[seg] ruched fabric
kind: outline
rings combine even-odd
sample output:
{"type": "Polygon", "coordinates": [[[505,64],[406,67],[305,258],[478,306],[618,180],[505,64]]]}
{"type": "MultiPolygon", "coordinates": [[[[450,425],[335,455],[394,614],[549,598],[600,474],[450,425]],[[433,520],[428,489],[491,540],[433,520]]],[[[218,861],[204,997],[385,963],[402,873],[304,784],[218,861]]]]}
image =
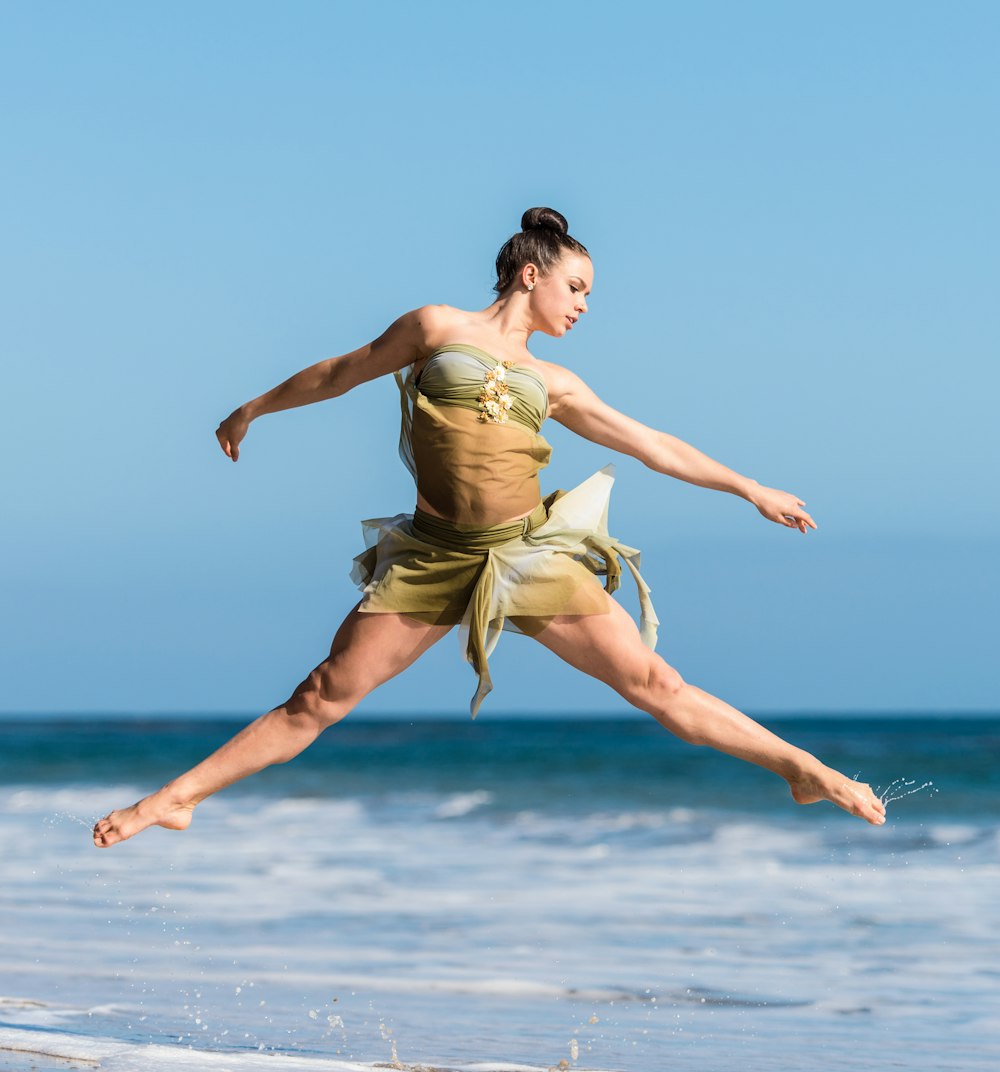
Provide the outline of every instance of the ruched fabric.
{"type": "Polygon", "coordinates": [[[619,587],[623,561],[636,582],[640,604],[642,641],[650,648],[655,648],[658,620],[639,569],[640,552],[609,535],[607,525],[609,500],[615,469],[610,464],[570,491],[552,493],[522,521],[490,526],[460,525],[421,511],[362,522],[367,549],[355,558],[352,578],[364,594],[359,610],[372,613],[399,612],[427,623],[458,626],[461,649],[479,678],[469,707],[473,719],[492,686],[488,661],[504,629],[536,636],[556,615],[583,615],[607,613],[607,596],[619,587]]]}
{"type": "Polygon", "coordinates": [[[479,348],[452,345],[439,348],[428,358],[418,379],[411,368],[395,375],[401,402],[400,454],[414,478],[419,492],[437,515],[468,525],[487,527],[530,512],[542,498],[538,472],[549,463],[551,448],[539,432],[548,404],[545,384],[537,372],[515,365],[508,368],[479,348]],[[501,422],[484,421],[481,401],[487,375],[502,373],[511,407],[501,422]]]}

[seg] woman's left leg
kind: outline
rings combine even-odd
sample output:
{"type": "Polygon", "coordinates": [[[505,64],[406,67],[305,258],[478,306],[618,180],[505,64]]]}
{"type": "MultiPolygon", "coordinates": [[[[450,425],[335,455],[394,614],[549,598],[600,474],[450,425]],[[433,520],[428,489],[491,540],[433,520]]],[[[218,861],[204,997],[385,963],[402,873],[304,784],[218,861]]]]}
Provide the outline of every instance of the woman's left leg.
{"type": "Polygon", "coordinates": [[[788,781],[794,800],[803,804],[827,800],[877,826],[885,821],[885,806],[868,785],[849,779],[801,749],[795,747],[718,698],[684,681],[679,673],[643,644],[634,622],[625,609],[608,596],[608,614],[557,617],[535,638],[571,665],[608,684],[634,706],[652,715],[667,729],[688,743],[708,746],[773,771],[788,781]]]}

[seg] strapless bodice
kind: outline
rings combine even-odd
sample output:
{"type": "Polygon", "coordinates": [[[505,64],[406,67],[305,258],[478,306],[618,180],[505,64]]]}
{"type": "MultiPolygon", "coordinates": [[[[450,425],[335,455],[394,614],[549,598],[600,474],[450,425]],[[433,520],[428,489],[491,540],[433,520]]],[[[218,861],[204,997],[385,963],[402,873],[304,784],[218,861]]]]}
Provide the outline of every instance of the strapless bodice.
{"type": "Polygon", "coordinates": [[[540,374],[521,364],[500,361],[481,349],[465,344],[451,344],[437,349],[427,359],[415,385],[423,394],[441,404],[458,405],[478,410],[487,423],[505,423],[506,419],[515,420],[536,432],[540,430],[548,409],[548,397],[546,385],[540,374]],[[489,407],[489,401],[496,401],[496,407],[489,407]],[[509,397],[509,404],[502,400],[509,397]]]}
{"type": "Polygon", "coordinates": [[[549,461],[551,448],[539,432],[549,407],[545,380],[535,371],[517,363],[499,361],[485,351],[467,344],[451,344],[437,348],[425,361],[418,377],[413,368],[396,374],[402,401],[400,454],[413,475],[422,499],[440,516],[458,524],[492,525],[529,514],[541,501],[538,473],[549,461]]]}

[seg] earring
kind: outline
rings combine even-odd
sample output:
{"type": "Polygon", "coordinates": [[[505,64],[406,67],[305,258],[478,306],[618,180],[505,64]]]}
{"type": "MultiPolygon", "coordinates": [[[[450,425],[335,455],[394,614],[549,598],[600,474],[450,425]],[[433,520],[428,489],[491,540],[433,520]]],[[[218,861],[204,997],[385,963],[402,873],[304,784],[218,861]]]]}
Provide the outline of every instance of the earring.
{"type": "Polygon", "coordinates": [[[530,283],[528,284],[527,285],[527,289],[530,291],[534,289],[534,284],[530,283]]]}

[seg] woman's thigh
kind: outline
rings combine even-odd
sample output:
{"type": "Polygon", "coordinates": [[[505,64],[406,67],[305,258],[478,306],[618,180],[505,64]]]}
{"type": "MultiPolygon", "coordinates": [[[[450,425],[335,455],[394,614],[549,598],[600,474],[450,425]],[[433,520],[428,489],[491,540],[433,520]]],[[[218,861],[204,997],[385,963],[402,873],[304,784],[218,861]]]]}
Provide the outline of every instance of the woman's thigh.
{"type": "Polygon", "coordinates": [[[317,696],[332,703],[355,702],[378,686],[406,669],[434,644],[449,632],[452,626],[428,625],[398,613],[374,613],[359,611],[360,603],[348,614],[334,636],[328,657],[314,669],[295,691],[291,700],[309,695],[317,696]]]}
{"type": "Polygon", "coordinates": [[[570,665],[606,683],[632,702],[646,710],[649,693],[674,692],[684,684],[680,674],[643,643],[638,629],[630,614],[605,592],[607,614],[557,616],[534,638],[570,665]]]}

